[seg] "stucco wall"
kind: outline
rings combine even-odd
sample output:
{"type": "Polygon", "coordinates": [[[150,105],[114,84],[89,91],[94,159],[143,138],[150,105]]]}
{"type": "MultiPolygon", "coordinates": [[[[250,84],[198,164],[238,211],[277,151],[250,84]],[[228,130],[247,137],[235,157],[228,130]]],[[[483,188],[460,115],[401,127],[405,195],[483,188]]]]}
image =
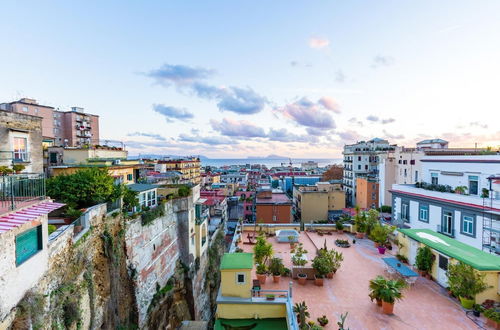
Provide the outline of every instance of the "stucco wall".
{"type": "Polygon", "coordinates": [[[240,319],[267,318],[282,318],[286,317],[286,304],[267,304],[218,304],[217,311],[217,318],[240,319]]]}

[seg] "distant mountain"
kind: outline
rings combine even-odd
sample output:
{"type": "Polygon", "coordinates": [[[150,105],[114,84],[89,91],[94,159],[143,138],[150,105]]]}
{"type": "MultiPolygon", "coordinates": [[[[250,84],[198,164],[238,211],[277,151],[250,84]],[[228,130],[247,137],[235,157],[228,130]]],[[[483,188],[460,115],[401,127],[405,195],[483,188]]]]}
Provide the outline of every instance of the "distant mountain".
{"type": "Polygon", "coordinates": [[[288,159],[288,157],[277,155],[271,154],[265,157],[261,156],[248,156],[247,159],[275,159],[273,160],[279,159],[277,160],[284,159],[288,159]]]}
{"type": "MultiPolygon", "coordinates": [[[[149,159],[155,159],[170,158],[174,158],[172,159],[186,157],[188,156],[184,155],[171,155],[151,154],[141,154],[139,155],[130,155],[129,158],[132,159],[144,158],[149,159]]],[[[197,156],[201,159],[199,160],[204,160],[211,159],[207,157],[202,155],[189,155],[192,156],[197,156]]]]}

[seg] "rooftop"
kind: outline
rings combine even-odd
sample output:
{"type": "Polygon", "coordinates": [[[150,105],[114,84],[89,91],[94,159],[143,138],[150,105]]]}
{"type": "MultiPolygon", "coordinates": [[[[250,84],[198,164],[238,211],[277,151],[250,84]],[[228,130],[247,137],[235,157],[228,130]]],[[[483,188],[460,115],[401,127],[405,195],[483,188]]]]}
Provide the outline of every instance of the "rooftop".
{"type": "Polygon", "coordinates": [[[256,198],[256,203],[259,204],[290,204],[292,203],[290,199],[286,194],[282,193],[272,193],[270,198],[256,198]]]}
{"type": "MultiPolygon", "coordinates": [[[[404,298],[396,303],[394,310],[395,315],[384,315],[374,302],[370,302],[368,282],[378,275],[385,275],[385,265],[381,258],[392,255],[380,255],[374,247],[373,242],[367,239],[360,239],[349,248],[340,248],[335,245],[335,239],[347,239],[352,243],[352,236],[345,234],[337,234],[320,236],[316,233],[306,232],[301,232],[299,240],[307,251],[307,260],[312,260],[316,253],[316,249],[322,247],[326,242],[328,249],[334,249],[343,253],[344,259],[341,267],[336,273],[332,279],[325,279],[323,287],[314,286],[313,281],[307,281],[305,286],[299,285],[297,281],[290,278],[281,278],[280,283],[273,283],[272,277],[268,277],[266,283],[262,286],[262,290],[287,290],[292,280],[293,303],[305,301],[310,313],[310,319],[316,322],[316,318],[326,315],[330,322],[323,329],[338,329],[336,322],[340,319],[340,315],[348,311],[345,328],[357,329],[443,329],[443,323],[449,329],[477,329],[476,324],[465,314],[458,301],[450,298],[445,289],[439,286],[436,282],[420,277],[412,287],[404,291],[404,298]],[[435,324],[438,319],[440,324],[435,324]]],[[[281,257],[286,268],[292,267],[289,243],[278,243],[275,237],[270,237],[266,240],[272,243],[275,256],[281,257]]],[[[252,251],[254,245],[244,244],[238,245],[246,252],[252,251]]],[[[242,241],[246,241],[247,232],[243,232],[242,241]]],[[[398,252],[394,250],[389,253],[394,255],[398,252]]],[[[255,267],[252,272],[255,279],[255,267]]],[[[311,266],[310,262],[305,266],[311,266]]]]}
{"type": "Polygon", "coordinates": [[[236,269],[253,269],[253,253],[225,253],[222,259],[220,268],[221,270],[236,269]]]}
{"type": "Polygon", "coordinates": [[[400,232],[448,256],[461,261],[469,265],[478,270],[487,271],[500,271],[500,257],[490,254],[446,236],[435,232],[429,229],[399,229],[400,232]]]}
{"type": "Polygon", "coordinates": [[[137,192],[141,192],[150,190],[160,187],[157,185],[151,184],[147,184],[133,183],[135,184],[131,184],[127,185],[128,188],[133,191],[137,192]]]}

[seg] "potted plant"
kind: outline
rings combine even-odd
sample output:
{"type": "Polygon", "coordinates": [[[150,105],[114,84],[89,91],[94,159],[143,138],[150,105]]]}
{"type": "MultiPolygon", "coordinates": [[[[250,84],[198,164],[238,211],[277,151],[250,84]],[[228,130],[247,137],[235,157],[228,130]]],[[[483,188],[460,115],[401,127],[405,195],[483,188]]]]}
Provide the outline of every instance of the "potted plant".
{"type": "Polygon", "coordinates": [[[3,177],[4,176],[11,174],[13,171],[13,170],[6,166],[0,166],[0,173],[3,177]]]}
{"type": "Polygon", "coordinates": [[[370,291],[369,296],[372,302],[374,300],[376,301],[378,306],[382,306],[382,301],[380,291],[384,284],[385,286],[385,278],[379,275],[374,279],[370,280],[369,285],[369,287],[370,291]]]}
{"type": "Polygon", "coordinates": [[[395,301],[399,300],[403,298],[402,291],[407,285],[403,280],[399,279],[397,280],[385,280],[385,282],[382,286],[380,290],[380,298],[382,301],[382,310],[384,314],[393,314],[394,307],[395,301]]]}
{"type": "Polygon", "coordinates": [[[336,221],[336,227],[337,231],[339,234],[343,234],[344,224],[343,226],[343,221],[344,220],[340,219],[336,221]]]}
{"type": "Polygon", "coordinates": [[[307,327],[307,323],[306,321],[309,316],[310,318],[310,315],[308,311],[308,308],[304,301],[300,303],[296,303],[294,307],[293,306],[293,311],[297,316],[297,320],[301,329],[305,328],[307,327]]]}
{"type": "Polygon", "coordinates": [[[415,261],[415,265],[417,268],[421,276],[424,276],[432,270],[432,266],[434,259],[433,260],[433,255],[431,250],[428,246],[424,246],[417,249],[417,255],[415,261]]]}
{"type": "MultiPolygon", "coordinates": [[[[347,330],[344,328],[345,324],[345,321],[348,315],[348,312],[341,314],[340,317],[340,321],[337,322],[338,327],[340,327],[337,329],[342,330],[347,330]]],[[[348,330],[350,329],[346,329],[348,330]]]]}
{"type": "Polygon", "coordinates": [[[463,195],[465,194],[468,188],[465,186],[457,186],[455,189],[455,193],[463,195]]]}
{"type": "Polygon", "coordinates": [[[329,262],[329,258],[327,257],[326,253],[320,253],[312,260],[312,265],[316,272],[315,277],[315,285],[319,286],[323,286],[324,282],[324,278],[331,270],[331,263],[329,262]]]}
{"type": "Polygon", "coordinates": [[[485,275],[479,273],[471,266],[460,261],[459,263],[449,265],[447,273],[448,279],[448,284],[452,292],[458,296],[464,309],[472,309],[475,302],[475,296],[489,288],[484,279],[485,275]]]}
{"type": "Polygon", "coordinates": [[[260,284],[265,284],[267,276],[267,269],[265,265],[263,264],[258,264],[256,268],[256,274],[258,281],[259,279],[260,284]]]}
{"type": "Polygon", "coordinates": [[[304,244],[300,243],[291,251],[293,255],[291,259],[292,260],[292,264],[296,266],[303,266],[307,264],[307,260],[303,257],[308,251],[303,248],[303,245],[304,244]]]}
{"type": "Polygon", "coordinates": [[[273,276],[273,282],[275,283],[279,283],[280,281],[281,275],[284,274],[284,268],[285,268],[281,259],[276,257],[275,257],[270,260],[269,266],[269,270],[273,276]]]}
{"type": "Polygon", "coordinates": [[[290,248],[293,249],[294,249],[296,244],[295,241],[296,240],[295,237],[290,235],[291,236],[286,237],[288,238],[289,245],[290,243],[290,248]]]}
{"type": "Polygon", "coordinates": [[[326,316],[326,315],[321,316],[323,317],[318,317],[317,319],[318,323],[322,326],[326,326],[327,325],[329,321],[327,317],[326,316]]]}
{"type": "Polygon", "coordinates": [[[365,232],[367,236],[370,236],[372,231],[373,230],[375,226],[379,224],[379,213],[378,211],[374,209],[370,209],[367,215],[363,215],[365,218],[365,232]]]}
{"type": "Polygon", "coordinates": [[[370,236],[373,241],[377,243],[377,247],[380,254],[385,254],[386,248],[385,246],[388,241],[389,234],[393,231],[394,231],[395,227],[393,226],[387,226],[379,224],[377,224],[371,231],[370,236]]]}
{"type": "Polygon", "coordinates": [[[275,300],[275,295],[273,294],[267,294],[266,296],[266,300],[270,301],[275,300]]]}
{"type": "Polygon", "coordinates": [[[396,258],[401,262],[407,264],[408,264],[408,259],[407,257],[403,255],[398,253],[397,255],[396,253],[396,258]]]}
{"type": "Polygon", "coordinates": [[[26,165],[20,164],[14,164],[12,167],[13,171],[17,174],[21,173],[26,167],[24,166],[26,165]]]}
{"type": "Polygon", "coordinates": [[[499,329],[500,321],[500,312],[498,311],[494,308],[489,308],[491,309],[486,309],[484,312],[484,316],[486,317],[487,321],[487,323],[486,324],[494,329],[499,329]]]}
{"type": "Polygon", "coordinates": [[[301,285],[305,285],[307,280],[307,275],[303,273],[299,273],[298,275],[297,273],[298,283],[301,285]]]}
{"type": "Polygon", "coordinates": [[[356,227],[356,238],[361,239],[363,239],[365,235],[366,227],[366,217],[365,213],[361,214],[360,211],[359,206],[355,206],[356,214],[354,218],[354,220],[356,227]]]}
{"type": "Polygon", "coordinates": [[[480,314],[483,310],[482,306],[478,304],[474,304],[472,309],[473,311],[473,315],[476,317],[480,317],[480,314]]]}

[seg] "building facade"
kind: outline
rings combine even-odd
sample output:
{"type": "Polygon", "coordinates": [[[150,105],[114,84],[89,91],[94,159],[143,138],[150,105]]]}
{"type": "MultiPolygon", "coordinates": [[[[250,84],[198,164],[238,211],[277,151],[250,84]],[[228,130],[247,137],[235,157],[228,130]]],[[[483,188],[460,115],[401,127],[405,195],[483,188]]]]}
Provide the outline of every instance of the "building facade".
{"type": "Polygon", "coordinates": [[[494,253],[500,253],[500,155],[464,155],[445,156],[433,154],[422,157],[422,180],[416,185],[393,185],[391,192],[392,196],[393,218],[396,224],[419,229],[430,229],[482,250],[494,253]]]}
{"type": "Polygon", "coordinates": [[[287,195],[281,192],[274,192],[269,189],[263,189],[257,192],[255,200],[255,211],[257,223],[292,223],[292,202],[287,195]]]}
{"type": "Polygon", "coordinates": [[[346,145],[343,152],[344,158],[344,168],[343,181],[344,189],[346,192],[346,204],[349,206],[353,206],[356,202],[356,180],[358,176],[370,176],[378,181],[379,169],[379,165],[382,158],[386,157],[387,153],[395,149],[395,145],[390,145],[388,141],[379,138],[375,138],[368,141],[361,141],[351,145],[346,145]]]}
{"type": "Polygon", "coordinates": [[[194,185],[201,184],[201,163],[199,157],[191,157],[189,158],[177,159],[159,160],[155,166],[155,170],[161,172],[175,171],[182,173],[182,178],[180,183],[191,183],[194,185]]]}
{"type": "Polygon", "coordinates": [[[99,116],[85,113],[83,108],[79,107],[72,107],[70,111],[60,111],[49,106],[39,104],[35,99],[23,98],[18,101],[0,104],[0,109],[13,112],[41,117],[42,119],[42,133],[44,142],[48,145],[74,147],[99,144],[99,116]]]}
{"type": "Polygon", "coordinates": [[[356,195],[356,205],[363,209],[376,208],[379,204],[379,184],[376,178],[368,176],[358,176],[356,179],[357,192],[356,195]]]}
{"type": "Polygon", "coordinates": [[[309,185],[295,186],[293,193],[293,207],[295,219],[305,223],[311,223],[315,221],[320,221],[329,220],[336,213],[341,213],[343,208],[345,208],[345,193],[342,189],[341,182],[335,183],[323,182],[319,182],[314,185],[309,185]]]}
{"type": "Polygon", "coordinates": [[[5,166],[11,169],[13,165],[22,165],[26,167],[22,172],[35,173],[42,173],[43,169],[42,134],[42,118],[36,116],[0,110],[0,166],[5,166]]]}

